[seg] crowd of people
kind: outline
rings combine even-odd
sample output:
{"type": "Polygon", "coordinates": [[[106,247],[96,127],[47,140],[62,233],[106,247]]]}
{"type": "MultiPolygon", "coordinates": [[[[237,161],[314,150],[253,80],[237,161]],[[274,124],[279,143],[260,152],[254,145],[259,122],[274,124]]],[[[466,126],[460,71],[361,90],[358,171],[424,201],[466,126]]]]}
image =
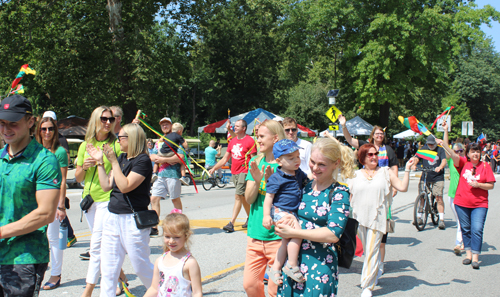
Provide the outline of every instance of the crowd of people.
{"type": "MultiPolygon", "coordinates": [[[[234,232],[235,222],[243,206],[248,218],[242,228],[247,228],[247,240],[243,287],[248,296],[265,296],[264,276],[268,270],[269,280],[267,288],[269,296],[336,296],[338,288],[338,249],[336,245],[346,228],[348,217],[360,223],[357,232],[364,250],[364,259],[360,282],[362,297],[372,296],[373,289],[384,272],[385,242],[392,226],[391,204],[398,192],[407,192],[410,180],[410,172],[421,161],[414,155],[419,148],[436,152],[434,162],[423,158],[424,166],[434,168],[427,180],[437,198],[440,223],[439,228],[444,230],[444,172],[447,165],[450,169],[449,203],[458,224],[454,252],[460,254],[465,250],[464,264],[478,270],[484,224],[488,208],[488,191],[492,189],[495,181],[494,173],[499,146],[457,142],[450,145],[447,131],[442,140],[430,135],[423,146],[413,143],[399,143],[394,147],[388,142],[383,128],[375,126],[367,142],[353,138],[345,126],[345,117],[339,117],[348,146],[332,137],[321,138],[312,143],[298,138],[297,120],[287,117],[282,122],[266,120],[256,128],[254,138],[247,134],[247,122],[239,119],[234,125],[233,137],[223,155],[220,146],[211,140],[206,151],[206,169],[213,175],[230,161],[235,198],[231,220],[222,229],[229,233],[234,232]],[[405,170],[401,180],[398,170],[405,170]]],[[[166,116],[158,122],[168,142],[160,140],[154,144],[136,120],[121,127],[122,110],[118,107],[99,106],[91,113],[85,137],[78,150],[75,177],[78,182],[85,181],[82,197],[82,208],[91,233],[90,250],[80,256],[89,259],[86,283],[82,296],[91,296],[100,276],[100,296],[115,296],[122,293],[129,281],[121,267],[127,254],[137,276],[148,289],[145,296],[202,296],[201,270],[196,259],[189,251],[189,242],[192,233],[188,217],[183,212],[181,197],[181,183],[188,184],[183,156],[174,152],[187,144],[182,137],[183,127],[166,116]],[[163,234],[164,252],[153,264],[150,260],[150,237],[163,234]],[[160,199],[170,198],[174,209],[166,217],[160,218],[160,199]]],[[[6,145],[0,152],[0,207],[0,296],[35,296],[40,289],[52,290],[61,285],[63,251],[59,244],[58,234],[61,223],[66,221],[66,177],[70,156],[60,140],[55,114],[48,112],[36,121],[31,104],[25,97],[15,95],[2,100],[0,107],[0,134],[6,145]],[[49,262],[51,266],[50,277],[45,284],[41,284],[49,262]]]]}

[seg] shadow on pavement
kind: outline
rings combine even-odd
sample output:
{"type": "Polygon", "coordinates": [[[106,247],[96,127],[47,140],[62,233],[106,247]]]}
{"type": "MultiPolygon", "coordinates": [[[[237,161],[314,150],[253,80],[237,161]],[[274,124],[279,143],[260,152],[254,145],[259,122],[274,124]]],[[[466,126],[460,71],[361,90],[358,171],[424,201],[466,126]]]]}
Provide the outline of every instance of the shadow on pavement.
{"type": "Polygon", "coordinates": [[[397,261],[386,261],[384,265],[384,269],[385,273],[395,273],[399,272],[412,270],[415,271],[419,271],[416,267],[414,262],[413,261],[405,260],[401,260],[397,261]]]}
{"type": "Polygon", "coordinates": [[[489,266],[494,265],[500,263],[500,255],[496,254],[481,254],[479,257],[481,267],[482,266],[489,266]]]}
{"type": "Polygon", "coordinates": [[[410,291],[416,287],[423,285],[431,287],[435,287],[447,285],[450,285],[450,283],[443,283],[435,284],[427,282],[428,281],[421,280],[412,276],[403,275],[396,277],[384,277],[380,278],[378,285],[382,288],[373,291],[374,295],[380,295],[387,294],[399,291],[410,291]]]}
{"type": "Polygon", "coordinates": [[[413,237],[392,237],[389,235],[388,237],[387,244],[391,245],[398,244],[404,245],[408,245],[409,247],[418,245],[418,244],[422,243],[422,241],[413,237]]]}
{"type": "MultiPolygon", "coordinates": [[[[204,296],[214,295],[217,296],[223,293],[231,293],[235,294],[232,296],[245,296],[242,292],[238,290],[239,291],[233,290],[222,290],[222,291],[204,292],[203,293],[204,296]]],[[[267,289],[266,290],[267,292],[267,289]]]]}
{"type": "Polygon", "coordinates": [[[200,235],[201,234],[207,235],[211,235],[223,233],[225,233],[227,232],[219,228],[195,228],[197,229],[193,229],[194,234],[200,235]]]}

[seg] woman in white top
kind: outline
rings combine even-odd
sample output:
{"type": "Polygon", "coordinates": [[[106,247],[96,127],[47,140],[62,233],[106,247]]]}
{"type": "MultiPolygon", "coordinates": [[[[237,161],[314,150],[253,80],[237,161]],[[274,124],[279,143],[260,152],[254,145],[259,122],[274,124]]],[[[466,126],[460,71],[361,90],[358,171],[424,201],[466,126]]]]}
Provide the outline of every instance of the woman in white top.
{"type": "Polygon", "coordinates": [[[401,192],[406,192],[408,188],[410,168],[414,162],[413,158],[407,162],[403,181],[399,180],[397,175],[387,167],[379,167],[378,158],[379,153],[374,144],[367,143],[361,146],[358,153],[358,161],[365,167],[356,172],[356,177],[348,181],[351,194],[351,205],[353,214],[353,218],[359,222],[358,235],[362,242],[365,255],[361,278],[362,297],[368,296],[372,296],[372,291],[376,283],[378,271],[381,260],[380,247],[383,235],[387,232],[387,212],[392,202],[391,186],[401,192]]]}

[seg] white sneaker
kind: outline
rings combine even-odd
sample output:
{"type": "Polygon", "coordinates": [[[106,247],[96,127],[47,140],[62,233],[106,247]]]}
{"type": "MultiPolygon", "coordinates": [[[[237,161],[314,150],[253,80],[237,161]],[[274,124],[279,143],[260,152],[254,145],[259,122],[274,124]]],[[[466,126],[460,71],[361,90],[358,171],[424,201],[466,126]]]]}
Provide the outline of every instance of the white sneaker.
{"type": "Polygon", "coordinates": [[[362,291],[361,297],[372,297],[372,291],[370,289],[366,288],[362,291]]]}
{"type": "Polygon", "coordinates": [[[190,182],[189,178],[185,176],[180,178],[181,183],[187,186],[191,185],[190,184],[189,182],[190,182]]]}

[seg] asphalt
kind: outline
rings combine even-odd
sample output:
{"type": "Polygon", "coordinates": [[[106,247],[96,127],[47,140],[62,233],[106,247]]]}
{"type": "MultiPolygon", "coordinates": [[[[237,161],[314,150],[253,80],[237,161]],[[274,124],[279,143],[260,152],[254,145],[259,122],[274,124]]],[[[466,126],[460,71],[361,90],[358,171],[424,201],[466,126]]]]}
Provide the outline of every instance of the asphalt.
{"type": "MultiPolygon", "coordinates": [[[[500,245],[500,233],[497,228],[500,224],[500,203],[497,199],[500,195],[498,187],[489,192],[490,205],[486,222],[479,271],[462,264],[463,256],[456,256],[453,252],[456,230],[456,225],[448,205],[447,196],[448,180],[445,189],[446,205],[445,216],[446,230],[440,230],[429,221],[427,227],[420,232],[411,224],[413,219],[413,204],[417,194],[418,178],[413,172],[408,193],[398,193],[393,202],[393,217],[396,221],[396,231],[388,237],[385,272],[373,292],[373,296],[500,296],[496,285],[500,276],[500,255],[497,249],[500,245]]],[[[226,233],[221,228],[228,222],[232,212],[234,197],[234,188],[230,186],[226,188],[206,191],[199,185],[197,194],[192,186],[183,186],[182,200],[185,214],[190,218],[195,234],[191,239],[191,251],[199,262],[202,274],[203,291],[205,296],[246,296],[242,286],[246,241],[246,230],[241,228],[247,215],[241,211],[234,233],[226,233]]],[[[78,256],[89,248],[90,234],[85,218],[80,222],[79,200],[81,199],[81,189],[69,189],[68,194],[72,208],[67,212],[79,241],[72,247],[65,250],[61,286],[53,291],[41,291],[40,296],[80,296],[84,288],[88,261],[81,260],[78,256]]],[[[360,296],[361,292],[359,285],[363,258],[356,257],[350,270],[340,268],[340,275],[338,296],[360,296]]],[[[127,258],[123,268],[129,280],[130,290],[135,296],[142,296],[147,290],[135,274],[127,258]]],[[[151,261],[154,262],[162,253],[162,237],[151,238],[151,261]]],[[[162,218],[174,208],[169,200],[161,200],[162,218]]],[[[99,296],[99,284],[92,295],[99,296]]],[[[44,282],[50,277],[50,269],[45,275],[44,282]]]]}

